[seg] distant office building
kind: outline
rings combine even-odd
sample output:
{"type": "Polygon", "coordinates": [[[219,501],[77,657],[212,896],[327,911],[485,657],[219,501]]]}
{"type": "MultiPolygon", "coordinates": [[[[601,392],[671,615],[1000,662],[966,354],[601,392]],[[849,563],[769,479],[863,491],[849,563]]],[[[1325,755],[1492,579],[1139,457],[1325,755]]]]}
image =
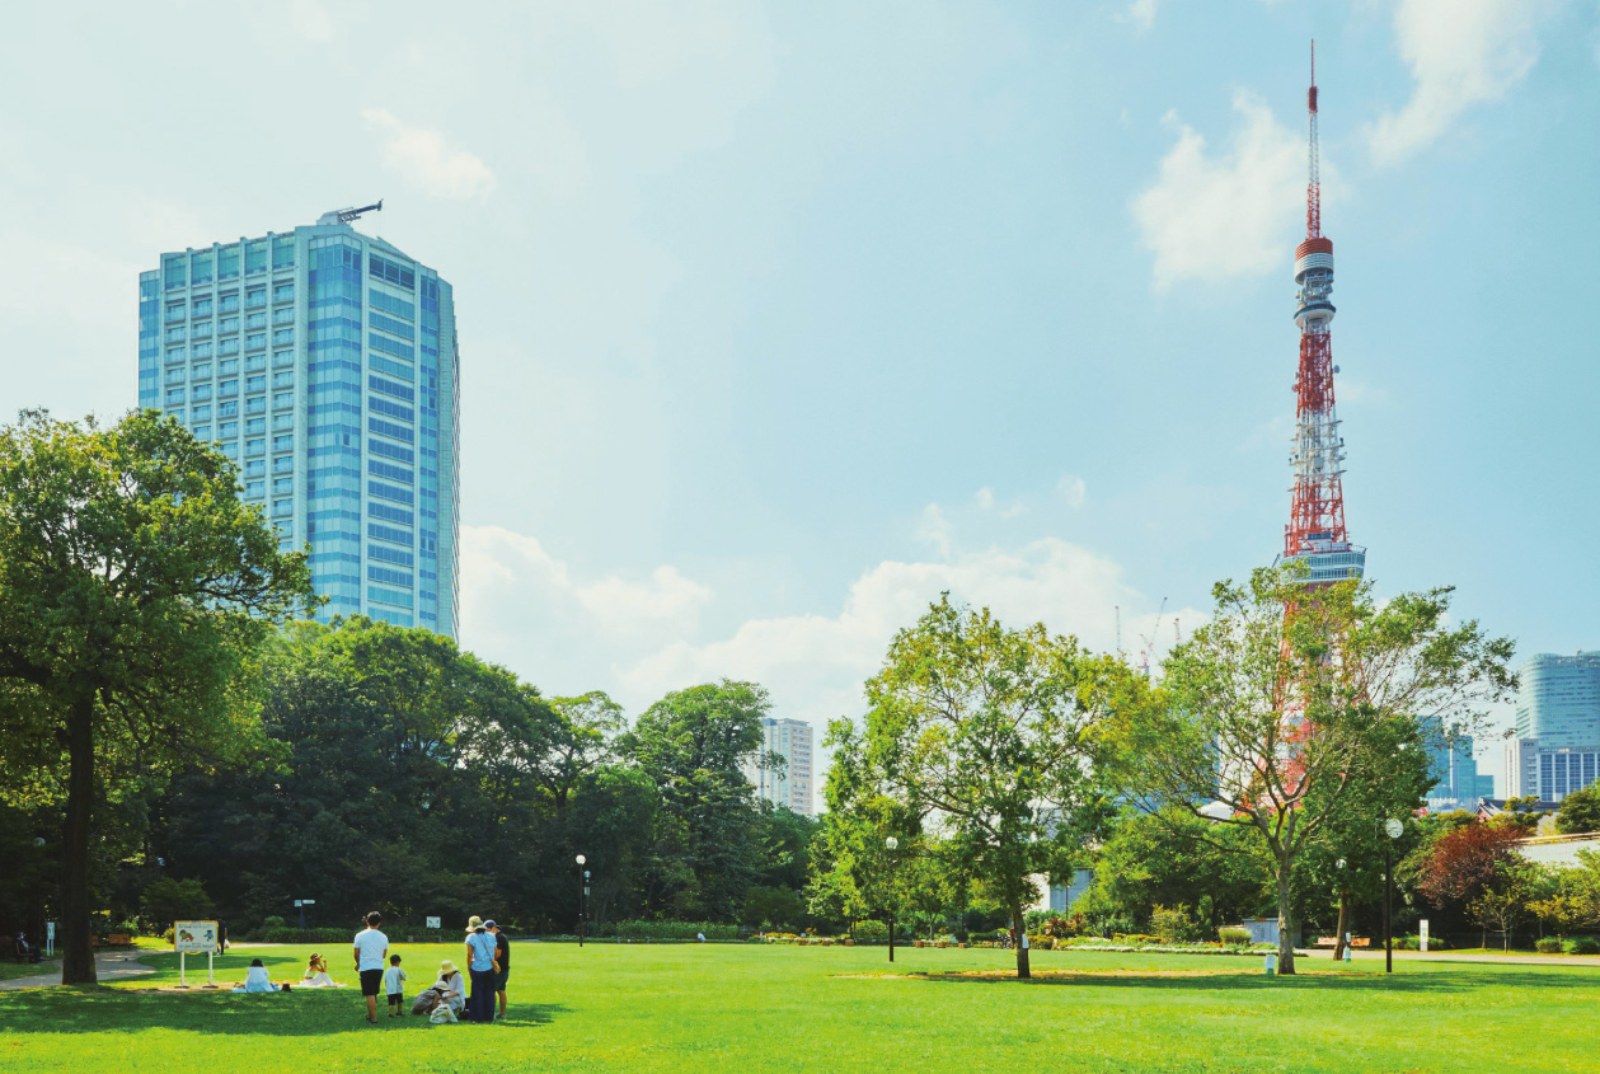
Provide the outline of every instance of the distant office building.
{"type": "Polygon", "coordinates": [[[1479,773],[1477,780],[1477,798],[1496,798],[1495,778],[1492,773],[1479,773]]]}
{"type": "Polygon", "coordinates": [[[238,464],[244,500],[259,505],[278,528],[284,548],[309,547],[314,589],[328,599],[318,617],[365,615],[454,637],[458,631],[458,351],[452,289],[437,273],[381,239],[355,232],[346,214],[328,213],[310,227],[161,255],[159,269],[140,274],[139,405],[172,414],[238,464]]]}
{"type": "Polygon", "coordinates": [[[763,741],[760,755],[746,763],[746,774],[755,787],[760,798],[807,816],[812,815],[812,751],[813,731],[810,723],[798,720],[766,718],[763,722],[763,741]],[[764,763],[767,754],[775,754],[784,760],[782,766],[769,766],[764,763]]]}
{"type": "Polygon", "coordinates": [[[1473,751],[1473,740],[1471,736],[1451,732],[1442,719],[1435,717],[1421,717],[1418,722],[1422,729],[1429,760],[1429,772],[1433,782],[1425,797],[1427,808],[1434,812],[1474,809],[1478,798],[1479,777],[1473,751]]]}
{"type": "Polygon", "coordinates": [[[1542,653],[1531,657],[1520,670],[1515,737],[1507,746],[1508,797],[1534,796],[1554,803],[1600,778],[1600,652],[1580,652],[1569,657],[1542,653]]]}

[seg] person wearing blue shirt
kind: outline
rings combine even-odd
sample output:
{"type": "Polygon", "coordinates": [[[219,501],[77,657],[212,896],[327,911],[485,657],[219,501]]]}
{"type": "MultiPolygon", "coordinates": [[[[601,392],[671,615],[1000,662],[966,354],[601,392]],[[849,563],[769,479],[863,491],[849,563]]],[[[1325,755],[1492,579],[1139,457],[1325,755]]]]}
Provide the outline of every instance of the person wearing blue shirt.
{"type": "Polygon", "coordinates": [[[474,914],[469,920],[465,945],[471,984],[471,989],[464,1020],[487,1023],[493,1021],[495,1004],[495,972],[497,943],[494,936],[488,933],[481,918],[474,914]]]}

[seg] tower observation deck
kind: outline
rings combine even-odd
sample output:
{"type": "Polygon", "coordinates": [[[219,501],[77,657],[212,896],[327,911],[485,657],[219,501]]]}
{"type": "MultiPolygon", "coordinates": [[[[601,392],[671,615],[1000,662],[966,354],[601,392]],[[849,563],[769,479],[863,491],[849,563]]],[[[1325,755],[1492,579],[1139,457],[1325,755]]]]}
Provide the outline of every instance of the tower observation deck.
{"type": "Polygon", "coordinates": [[[1294,386],[1296,397],[1296,425],[1290,462],[1293,473],[1291,508],[1280,562],[1300,560],[1310,568],[1308,584],[1316,585],[1363,577],[1366,549],[1350,542],[1346,528],[1342,481],[1345,452],[1336,410],[1330,326],[1336,311],[1331,299],[1334,275],[1333,242],[1321,233],[1318,133],[1318,92],[1315,80],[1313,43],[1311,84],[1308,95],[1309,131],[1309,178],[1307,190],[1307,238],[1295,250],[1294,277],[1298,290],[1294,318],[1301,331],[1298,373],[1294,386]]]}

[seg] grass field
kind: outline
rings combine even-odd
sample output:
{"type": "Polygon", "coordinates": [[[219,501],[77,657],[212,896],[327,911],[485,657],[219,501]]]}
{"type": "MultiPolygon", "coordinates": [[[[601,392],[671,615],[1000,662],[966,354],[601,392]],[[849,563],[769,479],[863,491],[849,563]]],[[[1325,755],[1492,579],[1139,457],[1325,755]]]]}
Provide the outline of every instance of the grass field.
{"type": "MultiPolygon", "coordinates": [[[[514,952],[510,1018],[494,1026],[432,1026],[413,1016],[368,1027],[357,989],[258,996],[155,990],[177,983],[175,955],[147,955],[161,973],[111,987],[0,992],[0,1071],[147,1072],[166,1071],[453,1071],[492,1074],[504,1071],[756,1072],[1057,1070],[1127,1072],[1296,1071],[1600,1071],[1593,1015],[1600,1001],[1600,968],[1408,963],[1387,979],[1379,962],[1303,961],[1300,977],[1266,979],[1256,958],[1036,952],[1033,983],[1005,979],[1010,955],[1002,951],[902,950],[891,977],[884,948],[518,944],[514,952]]],[[[223,980],[240,980],[250,957],[261,956],[277,977],[297,977],[310,948],[238,948],[221,963],[223,980]]],[[[427,985],[440,957],[459,958],[459,949],[400,946],[414,991],[427,985]]],[[[352,981],[342,948],[331,961],[337,979],[352,981]]]]}

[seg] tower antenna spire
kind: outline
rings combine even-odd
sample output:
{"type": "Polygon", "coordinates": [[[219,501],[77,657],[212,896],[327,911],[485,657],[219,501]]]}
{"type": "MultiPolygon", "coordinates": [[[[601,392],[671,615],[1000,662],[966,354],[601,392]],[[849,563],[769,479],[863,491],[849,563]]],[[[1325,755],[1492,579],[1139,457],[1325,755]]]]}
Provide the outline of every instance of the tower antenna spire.
{"type": "Polygon", "coordinates": [[[1318,92],[1315,73],[1315,41],[1311,41],[1310,66],[1310,83],[1308,92],[1309,144],[1307,202],[1307,239],[1320,238],[1320,186],[1318,132],[1318,92]]]}

